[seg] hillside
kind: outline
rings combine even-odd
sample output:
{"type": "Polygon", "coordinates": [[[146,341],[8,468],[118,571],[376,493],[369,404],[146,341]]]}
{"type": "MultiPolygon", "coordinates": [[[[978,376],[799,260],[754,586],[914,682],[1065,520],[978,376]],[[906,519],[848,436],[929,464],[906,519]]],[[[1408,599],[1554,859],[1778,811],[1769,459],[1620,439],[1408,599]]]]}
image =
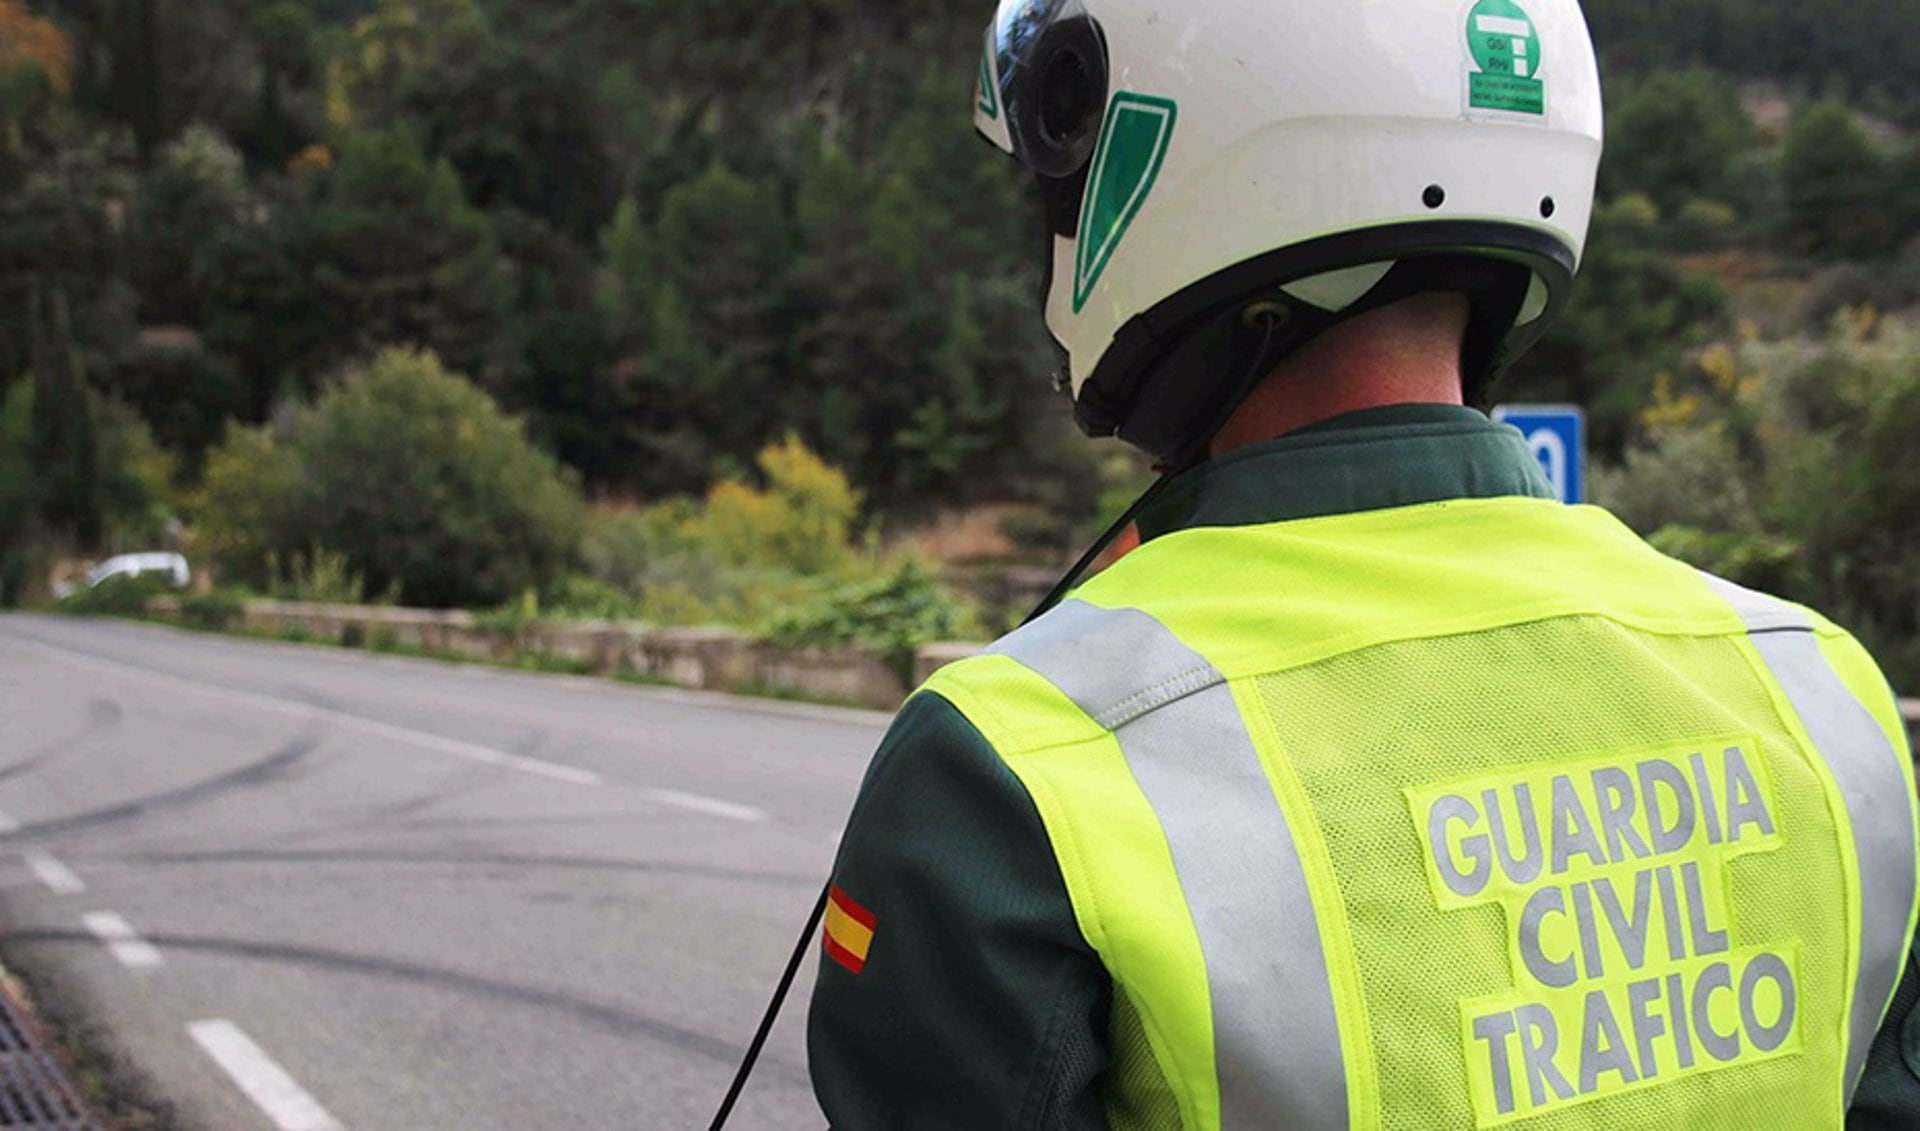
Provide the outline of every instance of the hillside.
{"type": "MultiPolygon", "coordinates": [[[[965,97],[986,5],[973,0],[583,0],[566,4],[468,0],[0,0],[0,438],[7,571],[38,554],[146,542],[201,521],[203,468],[231,426],[280,425],[385,345],[426,348],[525,424],[589,497],[656,503],[752,473],[757,455],[792,434],[849,477],[867,518],[896,523],[983,499],[1028,505],[1024,543],[1063,546],[1134,473],[1076,442],[1044,379],[1054,363],[1034,309],[1033,202],[1009,163],[994,160],[972,139],[965,97]]],[[[1596,0],[1588,6],[1609,97],[1608,153],[1582,288],[1568,318],[1512,377],[1512,397],[1587,404],[1599,452],[1612,462],[1656,439],[1646,408],[1689,380],[1714,342],[1815,340],[1920,302],[1920,149],[1907,131],[1920,120],[1910,49],[1920,38],[1920,0],[1862,0],[1843,19],[1782,0],[1710,0],[1677,8],[1644,0],[1596,0]]]]}

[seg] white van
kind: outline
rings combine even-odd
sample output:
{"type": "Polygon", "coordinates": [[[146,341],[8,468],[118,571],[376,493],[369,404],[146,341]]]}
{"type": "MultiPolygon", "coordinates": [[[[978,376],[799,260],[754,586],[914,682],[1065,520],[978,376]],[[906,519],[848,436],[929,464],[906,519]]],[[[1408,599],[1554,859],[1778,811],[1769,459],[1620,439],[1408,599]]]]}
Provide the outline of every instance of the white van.
{"type": "Polygon", "coordinates": [[[162,577],[171,588],[182,589],[191,583],[190,567],[182,554],[171,552],[143,552],[117,555],[106,560],[89,570],[80,584],[63,584],[54,586],[54,596],[60,599],[81,588],[91,588],[112,577],[130,577],[153,576],[162,577]]]}

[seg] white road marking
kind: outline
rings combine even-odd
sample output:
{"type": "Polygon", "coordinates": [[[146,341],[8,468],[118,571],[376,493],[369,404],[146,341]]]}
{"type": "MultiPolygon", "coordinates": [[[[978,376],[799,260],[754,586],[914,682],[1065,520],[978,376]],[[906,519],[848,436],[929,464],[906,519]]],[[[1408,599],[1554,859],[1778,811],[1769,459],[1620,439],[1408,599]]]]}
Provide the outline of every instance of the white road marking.
{"type": "Polygon", "coordinates": [[[137,676],[247,703],[265,709],[301,718],[322,720],[369,734],[460,758],[581,785],[602,785],[605,779],[597,772],[514,754],[429,733],[412,730],[344,712],[262,694],[218,686],[95,657],[35,641],[25,646],[50,654],[74,666],[137,676]]]}
{"type": "Polygon", "coordinates": [[[95,912],[84,915],[83,921],[88,929],[107,945],[112,954],[124,965],[132,969],[150,969],[162,965],[162,958],[158,949],[141,937],[124,918],[114,912],[95,912]]]}
{"type": "Polygon", "coordinates": [[[221,1018],[190,1022],[187,1027],[190,1036],[281,1131],[343,1131],[342,1126],[324,1107],[233,1022],[221,1018]]]}
{"type": "Polygon", "coordinates": [[[763,810],[722,800],[674,790],[653,789],[645,792],[647,797],[661,803],[695,812],[746,822],[759,822],[767,819],[768,814],[763,810]]]}
{"type": "Polygon", "coordinates": [[[0,810],[0,835],[18,831],[21,827],[20,822],[9,814],[0,810]]]}
{"type": "Polygon", "coordinates": [[[67,866],[49,853],[37,850],[26,853],[25,862],[42,883],[56,894],[65,895],[79,894],[87,890],[84,881],[67,866]]]}

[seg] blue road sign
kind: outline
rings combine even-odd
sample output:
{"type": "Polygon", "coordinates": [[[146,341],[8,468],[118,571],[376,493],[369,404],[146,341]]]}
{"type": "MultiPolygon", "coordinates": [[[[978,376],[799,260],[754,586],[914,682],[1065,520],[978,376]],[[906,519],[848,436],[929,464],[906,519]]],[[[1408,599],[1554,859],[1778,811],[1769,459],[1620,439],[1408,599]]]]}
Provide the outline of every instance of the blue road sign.
{"type": "Polygon", "coordinates": [[[1493,419],[1516,427],[1526,440],[1561,501],[1576,504],[1584,501],[1584,411],[1576,405],[1515,404],[1496,406],[1493,419]]]}

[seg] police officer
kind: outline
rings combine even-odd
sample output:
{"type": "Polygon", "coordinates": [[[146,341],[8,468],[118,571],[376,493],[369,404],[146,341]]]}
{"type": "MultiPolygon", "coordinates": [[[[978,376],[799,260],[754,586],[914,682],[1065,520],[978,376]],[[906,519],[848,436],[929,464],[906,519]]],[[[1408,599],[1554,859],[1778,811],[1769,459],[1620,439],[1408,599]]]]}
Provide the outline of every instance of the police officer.
{"type": "Polygon", "coordinates": [[[1038,176],[1052,248],[1045,310],[1081,427],[1143,448],[1176,473],[1138,515],[1143,544],[1038,620],[935,676],[904,708],[870,769],[837,860],[808,1038],[814,1088],[841,1128],[1820,1128],[1875,1110],[1892,1126],[1916,1086],[1897,1039],[1918,991],[1898,983],[1915,924],[1916,833],[1909,751],[1889,688],[1859,644],[1817,613],[1700,573],[1657,553],[1602,510],[1557,504],[1518,434],[1470,408],[1564,306],[1583,245],[1602,137],[1594,52],[1575,1],[1004,0],[988,32],[974,112],[981,132],[1038,176]]]}

